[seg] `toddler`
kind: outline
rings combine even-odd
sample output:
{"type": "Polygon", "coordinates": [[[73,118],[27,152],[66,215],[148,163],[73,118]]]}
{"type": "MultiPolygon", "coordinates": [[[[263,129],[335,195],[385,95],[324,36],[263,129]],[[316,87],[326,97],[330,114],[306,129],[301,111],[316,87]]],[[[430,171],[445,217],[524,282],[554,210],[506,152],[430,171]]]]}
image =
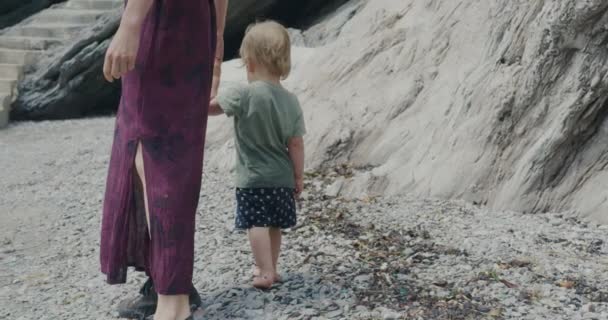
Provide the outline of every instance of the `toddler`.
{"type": "Polygon", "coordinates": [[[277,22],[268,21],[255,24],[248,28],[240,49],[240,55],[247,70],[248,85],[234,87],[223,90],[211,103],[209,115],[225,114],[234,118],[234,126],[237,156],[236,165],[236,199],[237,205],[236,228],[248,230],[248,236],[257,267],[254,272],[253,286],[257,288],[268,289],[278,280],[277,265],[281,243],[281,229],[290,228],[296,225],[296,200],[303,188],[304,147],[302,138],[305,133],[305,127],[302,110],[296,96],[282,87],[281,82],[289,75],[291,67],[291,44],[287,30],[277,22]]]}

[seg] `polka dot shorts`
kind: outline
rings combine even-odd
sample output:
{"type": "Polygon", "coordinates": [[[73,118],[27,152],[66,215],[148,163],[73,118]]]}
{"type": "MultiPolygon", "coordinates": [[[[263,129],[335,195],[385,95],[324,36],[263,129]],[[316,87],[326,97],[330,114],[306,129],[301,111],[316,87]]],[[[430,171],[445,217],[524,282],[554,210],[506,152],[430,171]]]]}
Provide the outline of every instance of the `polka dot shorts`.
{"type": "Polygon", "coordinates": [[[296,206],[293,188],[249,188],[244,189],[238,188],[236,190],[237,205],[236,216],[236,229],[249,229],[253,227],[271,227],[284,229],[296,226],[296,206]]]}

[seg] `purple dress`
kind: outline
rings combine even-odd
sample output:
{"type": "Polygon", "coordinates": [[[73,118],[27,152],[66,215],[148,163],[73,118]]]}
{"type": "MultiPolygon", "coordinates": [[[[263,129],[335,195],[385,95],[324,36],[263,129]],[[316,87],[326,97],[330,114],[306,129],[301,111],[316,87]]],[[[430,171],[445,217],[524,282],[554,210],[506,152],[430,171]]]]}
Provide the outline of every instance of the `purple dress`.
{"type": "Polygon", "coordinates": [[[152,277],[157,293],[165,295],[189,294],[192,286],[194,247],[195,217],[200,192],[208,105],[210,95],[216,40],[215,10],[213,0],[155,0],[142,29],[140,46],[135,69],[123,78],[123,90],[117,118],[103,209],[100,256],[102,272],[107,275],[108,284],[125,283],[128,267],[134,267],[152,277]],[[150,220],[150,237],[148,232],[142,196],[134,164],[138,143],[142,145],[150,220]]]}

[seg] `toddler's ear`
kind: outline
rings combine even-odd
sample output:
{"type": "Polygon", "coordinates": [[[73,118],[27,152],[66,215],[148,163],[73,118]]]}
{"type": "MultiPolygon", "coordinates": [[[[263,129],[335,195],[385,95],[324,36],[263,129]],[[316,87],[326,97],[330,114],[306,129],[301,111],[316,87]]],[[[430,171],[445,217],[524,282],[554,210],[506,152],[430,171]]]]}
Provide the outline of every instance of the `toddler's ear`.
{"type": "Polygon", "coordinates": [[[245,65],[248,72],[250,73],[254,73],[256,68],[255,62],[248,60],[245,65]]]}

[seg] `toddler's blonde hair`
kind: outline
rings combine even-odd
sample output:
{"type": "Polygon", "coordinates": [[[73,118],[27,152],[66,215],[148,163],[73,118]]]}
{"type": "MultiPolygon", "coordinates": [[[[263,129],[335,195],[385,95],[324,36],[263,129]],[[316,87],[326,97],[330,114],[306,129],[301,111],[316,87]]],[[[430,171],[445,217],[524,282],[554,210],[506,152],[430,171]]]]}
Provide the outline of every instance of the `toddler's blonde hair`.
{"type": "Polygon", "coordinates": [[[268,71],[285,79],[289,76],[291,69],[291,42],[287,29],[280,24],[274,21],[263,21],[265,22],[254,23],[248,27],[241,45],[240,51],[240,55],[244,62],[251,61],[262,65],[268,69],[268,71]]]}

